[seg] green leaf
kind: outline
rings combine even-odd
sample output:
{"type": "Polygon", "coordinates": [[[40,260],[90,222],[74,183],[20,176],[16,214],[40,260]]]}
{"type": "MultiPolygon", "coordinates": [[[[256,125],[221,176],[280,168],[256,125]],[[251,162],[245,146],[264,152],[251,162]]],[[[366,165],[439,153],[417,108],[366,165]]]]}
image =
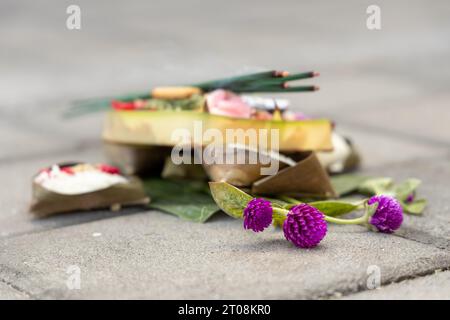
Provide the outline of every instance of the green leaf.
{"type": "Polygon", "coordinates": [[[423,212],[427,204],[427,203],[426,199],[419,199],[409,203],[407,203],[403,201],[400,202],[405,213],[413,214],[417,215],[421,215],[423,212]]]}
{"type": "Polygon", "coordinates": [[[202,223],[208,220],[215,212],[219,211],[219,209],[211,197],[206,183],[198,181],[177,181],[165,180],[157,178],[144,180],[144,185],[146,193],[152,197],[152,201],[149,205],[149,207],[161,210],[175,215],[185,220],[202,223]]]}
{"type": "Polygon", "coordinates": [[[393,187],[393,179],[386,177],[381,177],[377,178],[372,178],[368,179],[361,184],[358,188],[358,192],[369,195],[384,194],[389,194],[394,195],[392,185],[393,187]]]}
{"type": "Polygon", "coordinates": [[[252,197],[241,190],[225,182],[210,182],[209,184],[211,193],[214,200],[219,207],[221,209],[226,213],[231,216],[235,218],[242,218],[243,212],[249,201],[253,199],[252,197]]]}
{"type": "Polygon", "coordinates": [[[395,196],[398,200],[403,201],[405,201],[408,197],[410,195],[415,193],[415,191],[421,183],[422,182],[418,179],[412,178],[406,180],[399,184],[394,187],[395,196]]]}
{"type": "Polygon", "coordinates": [[[361,184],[365,181],[369,179],[369,177],[356,174],[340,174],[330,177],[331,183],[337,194],[340,196],[351,193],[357,190],[361,184]]]}
{"type": "Polygon", "coordinates": [[[348,202],[327,200],[323,201],[318,201],[307,203],[310,205],[316,208],[326,215],[329,216],[335,217],[343,215],[351,212],[358,209],[359,206],[356,204],[348,202]]]}

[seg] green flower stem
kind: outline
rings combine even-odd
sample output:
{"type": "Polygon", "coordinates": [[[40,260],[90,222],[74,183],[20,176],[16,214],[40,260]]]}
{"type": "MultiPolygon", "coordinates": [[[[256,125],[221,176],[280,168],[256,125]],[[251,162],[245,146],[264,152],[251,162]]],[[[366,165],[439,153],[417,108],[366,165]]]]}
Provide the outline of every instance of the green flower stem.
{"type": "MultiPolygon", "coordinates": [[[[326,221],[332,223],[343,225],[348,224],[363,224],[367,223],[369,219],[370,213],[369,211],[365,211],[367,212],[362,216],[358,218],[352,219],[342,219],[324,215],[325,222],[326,221]]],[[[273,207],[273,211],[274,219],[280,218],[281,219],[285,217],[286,217],[289,212],[289,210],[273,207]]]]}
{"type": "Polygon", "coordinates": [[[290,204],[301,204],[302,202],[295,199],[291,197],[285,196],[279,196],[279,199],[286,202],[290,204]]]}
{"type": "Polygon", "coordinates": [[[344,219],[327,216],[325,214],[325,220],[332,223],[344,225],[347,224],[363,224],[367,223],[370,217],[373,213],[371,210],[367,209],[363,216],[353,219],[344,219]]]}
{"type": "Polygon", "coordinates": [[[290,211],[281,208],[277,208],[273,207],[273,225],[276,226],[281,227],[283,224],[287,216],[287,213],[290,211]]]}
{"type": "Polygon", "coordinates": [[[272,210],[273,208],[273,213],[280,216],[287,216],[287,215],[289,211],[289,210],[284,209],[280,208],[273,207],[272,210]]]}
{"type": "Polygon", "coordinates": [[[368,220],[368,219],[367,215],[362,215],[364,216],[358,218],[352,219],[343,219],[327,216],[326,215],[324,219],[328,222],[344,225],[345,224],[362,224],[367,222],[368,220]]]}
{"type": "Polygon", "coordinates": [[[356,210],[360,210],[365,208],[366,207],[367,199],[364,199],[359,202],[357,202],[354,204],[358,207],[357,208],[356,210]]]}

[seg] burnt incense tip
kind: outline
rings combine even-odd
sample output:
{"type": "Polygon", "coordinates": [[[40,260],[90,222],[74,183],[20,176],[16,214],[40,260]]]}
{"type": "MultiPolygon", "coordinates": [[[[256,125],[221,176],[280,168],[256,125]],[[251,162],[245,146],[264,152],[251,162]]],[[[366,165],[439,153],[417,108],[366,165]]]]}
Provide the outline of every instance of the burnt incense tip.
{"type": "Polygon", "coordinates": [[[313,71],[312,73],[312,77],[315,77],[320,76],[320,73],[318,72],[313,71]]]}
{"type": "Polygon", "coordinates": [[[285,82],[281,84],[281,87],[285,89],[290,87],[288,83],[285,82]]]}
{"type": "Polygon", "coordinates": [[[313,91],[317,91],[321,88],[319,86],[313,86],[313,91]]]}
{"type": "Polygon", "coordinates": [[[274,74],[275,77],[285,77],[289,76],[289,72],[287,71],[275,71],[274,74]]]}

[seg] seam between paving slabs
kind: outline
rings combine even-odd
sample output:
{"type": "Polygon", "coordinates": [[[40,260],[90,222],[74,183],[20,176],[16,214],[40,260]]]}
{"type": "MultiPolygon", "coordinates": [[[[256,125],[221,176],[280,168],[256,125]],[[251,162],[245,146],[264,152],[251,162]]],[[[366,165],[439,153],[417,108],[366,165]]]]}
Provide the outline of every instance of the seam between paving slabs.
{"type": "MultiPolygon", "coordinates": [[[[396,278],[381,283],[381,288],[408,280],[412,280],[426,277],[434,275],[438,272],[442,272],[450,270],[450,266],[436,269],[431,269],[421,272],[409,275],[400,276],[396,278]]],[[[370,291],[366,286],[358,284],[357,288],[352,290],[352,289],[341,291],[337,290],[326,294],[317,296],[316,299],[327,299],[340,298],[350,296],[359,293],[363,292],[370,291]]]]}
{"type": "Polygon", "coordinates": [[[29,298],[32,299],[34,298],[32,294],[31,293],[8,281],[4,279],[0,278],[0,282],[1,282],[15,291],[19,293],[24,295],[29,298]]]}
{"type": "Polygon", "coordinates": [[[438,249],[449,251],[450,243],[450,241],[444,237],[438,237],[434,236],[429,233],[422,231],[412,227],[409,227],[408,229],[425,237],[429,239],[429,241],[423,241],[417,238],[413,238],[408,234],[402,235],[404,234],[394,234],[394,237],[395,236],[412,241],[422,244],[432,246],[438,249]]]}
{"type": "MultiPolygon", "coordinates": [[[[412,281],[424,278],[427,278],[432,277],[442,272],[449,272],[450,270],[450,268],[445,268],[443,269],[437,269],[433,272],[428,273],[430,274],[425,274],[421,276],[413,277],[399,280],[385,285],[384,284],[379,288],[381,289],[389,287],[390,285],[397,284],[401,284],[405,282],[406,281],[412,281]]],[[[367,289],[356,293],[352,294],[343,295],[342,297],[348,297],[361,292],[372,291],[374,290],[371,290],[367,289]]]]}
{"type": "MultiPolygon", "coordinates": [[[[162,211],[146,208],[141,209],[141,208],[128,207],[128,208],[121,209],[124,211],[119,214],[115,214],[111,211],[111,216],[102,216],[89,220],[78,222],[69,223],[57,226],[44,227],[40,229],[20,232],[11,234],[6,236],[0,237],[0,241],[13,239],[28,235],[31,235],[43,233],[54,230],[57,230],[65,228],[74,226],[78,226],[94,222],[105,220],[113,219],[135,214],[145,214],[151,211],[155,211],[162,212],[162,211]]],[[[83,214],[82,212],[79,214],[83,214]]]]}
{"type": "MultiPolygon", "coordinates": [[[[402,275],[391,279],[387,281],[382,281],[380,285],[385,286],[392,284],[401,282],[407,280],[415,279],[431,275],[439,271],[445,271],[450,270],[450,264],[440,268],[433,268],[418,272],[407,275],[402,275]]],[[[356,283],[356,288],[347,288],[344,290],[336,290],[324,293],[324,294],[313,295],[309,298],[314,299],[327,299],[338,298],[366,291],[370,291],[364,284],[356,283]]],[[[435,248],[450,256],[449,250],[446,248],[442,248],[437,246],[432,243],[426,243],[413,239],[408,238],[393,234],[408,241],[416,242],[422,244],[426,246],[435,248]]]]}

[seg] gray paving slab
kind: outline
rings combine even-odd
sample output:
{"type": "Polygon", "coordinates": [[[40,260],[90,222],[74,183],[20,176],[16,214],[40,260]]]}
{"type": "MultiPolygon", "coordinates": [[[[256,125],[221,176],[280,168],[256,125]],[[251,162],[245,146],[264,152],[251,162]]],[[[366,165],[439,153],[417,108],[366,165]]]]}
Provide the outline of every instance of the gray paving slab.
{"type": "Polygon", "coordinates": [[[4,119],[0,119],[0,162],[9,159],[13,159],[17,157],[25,157],[34,154],[41,153],[41,154],[53,152],[56,150],[64,148],[64,144],[59,142],[57,138],[53,136],[53,137],[36,132],[31,131],[24,127],[18,128],[14,123],[10,123],[4,119]]]}
{"type": "Polygon", "coordinates": [[[350,138],[360,155],[362,160],[361,165],[361,169],[378,168],[385,165],[389,166],[395,163],[399,163],[413,159],[425,161],[433,161],[437,158],[442,158],[450,154],[450,150],[446,147],[433,145],[415,140],[411,138],[399,137],[395,135],[386,135],[383,130],[369,131],[365,128],[360,126],[353,126],[340,123],[337,123],[335,131],[349,138],[350,138]]]}
{"type": "Polygon", "coordinates": [[[434,95],[414,100],[409,100],[401,101],[395,100],[378,103],[370,108],[362,109],[357,107],[348,109],[345,112],[335,116],[335,118],[350,126],[356,127],[369,133],[382,132],[387,135],[400,138],[404,138],[432,146],[439,146],[449,148],[450,127],[447,125],[450,118],[450,108],[448,107],[450,99],[450,95],[446,94],[434,95]]]}
{"type": "Polygon", "coordinates": [[[315,117],[326,116],[339,121],[338,123],[353,119],[353,111],[363,113],[367,110],[377,110],[388,102],[394,102],[398,104],[408,104],[420,98],[428,98],[431,92],[414,78],[406,78],[398,76],[393,72],[387,73],[382,73],[373,69],[373,65],[377,65],[384,66],[385,61],[376,60],[352,65],[337,67],[331,67],[334,69],[329,69],[325,66],[318,78],[314,79],[314,83],[320,87],[320,90],[311,94],[283,95],[292,101],[292,105],[302,110],[307,114],[315,117]]]}
{"type": "Polygon", "coordinates": [[[337,296],[366,288],[368,267],[374,265],[380,267],[383,284],[408,276],[432,272],[450,265],[450,255],[448,251],[398,237],[366,231],[363,227],[346,228],[331,227],[329,233],[320,246],[312,250],[299,250],[285,241],[280,231],[268,231],[260,234],[244,231],[241,222],[222,215],[205,224],[198,224],[184,221],[170,215],[151,211],[144,213],[120,217],[0,240],[0,274],[4,282],[12,283],[33,298],[138,298],[173,299],[182,298],[205,299],[226,298],[230,299],[251,298],[307,298],[337,296]],[[80,273],[80,290],[68,290],[67,281],[75,279],[68,268],[73,265],[78,266],[80,273]]]}
{"type": "Polygon", "coordinates": [[[391,284],[386,286],[382,286],[374,290],[370,290],[347,296],[343,299],[360,300],[389,299],[396,300],[415,299],[428,300],[450,300],[450,271],[440,271],[431,275],[403,281],[398,283],[391,284]]]}

